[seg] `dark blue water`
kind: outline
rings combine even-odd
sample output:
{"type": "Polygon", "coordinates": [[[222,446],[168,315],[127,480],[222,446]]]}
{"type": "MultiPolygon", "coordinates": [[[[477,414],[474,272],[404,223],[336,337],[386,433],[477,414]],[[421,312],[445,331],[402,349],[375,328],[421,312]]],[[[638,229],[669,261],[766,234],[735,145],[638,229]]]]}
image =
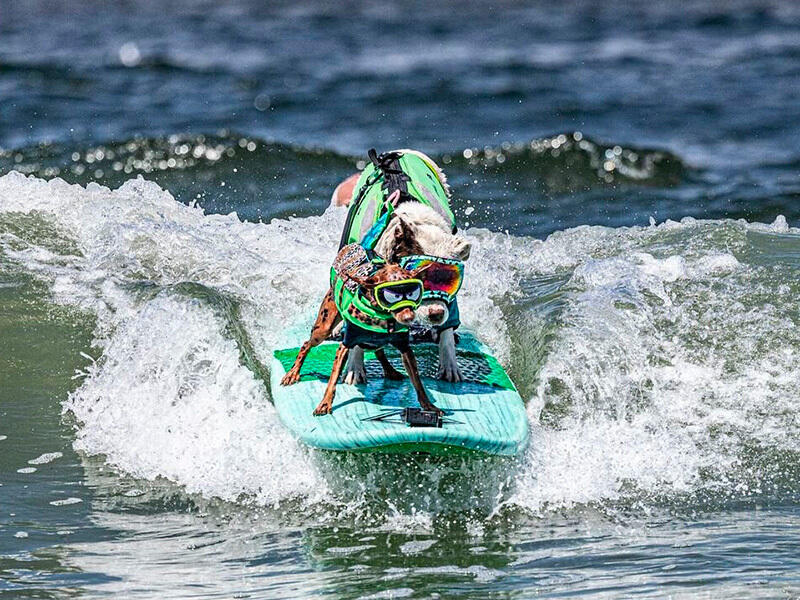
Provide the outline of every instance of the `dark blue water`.
{"type": "MultiPolygon", "coordinates": [[[[546,210],[544,195],[571,204],[563,192],[582,191],[580,206],[554,207],[549,226],[530,216],[521,231],[549,232],[560,227],[557,221],[639,223],[651,212],[659,220],[687,216],[773,218],[779,212],[796,218],[800,78],[798,8],[795,3],[614,3],[576,2],[528,6],[476,3],[318,5],[174,2],[167,6],[132,1],[112,8],[102,3],[32,2],[6,5],[0,31],[1,146],[15,151],[45,142],[58,145],[56,164],[70,164],[71,153],[95,145],[134,139],[230,132],[263,141],[325,150],[340,156],[363,156],[365,148],[411,146],[433,154],[461,155],[465,148],[495,148],[575,131],[610,148],[654,148],[666,152],[674,165],[655,176],[649,172],[629,190],[597,179],[579,156],[552,159],[525,153],[485,175],[482,169],[457,168],[462,198],[527,205],[524,210],[546,210]],[[624,218],[613,204],[628,203],[624,218]],[[640,184],[667,188],[656,193],[640,184]]],[[[329,156],[322,167],[299,149],[279,159],[282,168],[301,171],[306,179],[331,174],[306,193],[317,209],[327,197],[329,186],[348,167],[329,156]]],[[[297,177],[278,177],[263,154],[241,176],[253,184],[242,195],[263,201],[270,175],[283,196],[298,189],[297,177]]],[[[213,195],[221,173],[200,184],[213,195]]],[[[181,182],[170,190],[180,196],[190,182],[181,182]]],[[[517,224],[497,214],[498,227],[517,224]]]]}
{"type": "Polygon", "coordinates": [[[800,4],[789,2],[641,2],[485,3],[120,2],[41,0],[0,5],[0,288],[0,597],[253,597],[408,598],[649,597],[795,597],[800,591],[798,568],[800,336],[800,4]],[[453,185],[455,214],[475,245],[464,295],[464,321],[502,357],[528,406],[533,443],[514,465],[327,461],[289,440],[271,408],[262,378],[284,325],[316,309],[343,215],[325,210],[335,184],[359,168],[372,148],[419,148],[439,161],[453,185]]]}

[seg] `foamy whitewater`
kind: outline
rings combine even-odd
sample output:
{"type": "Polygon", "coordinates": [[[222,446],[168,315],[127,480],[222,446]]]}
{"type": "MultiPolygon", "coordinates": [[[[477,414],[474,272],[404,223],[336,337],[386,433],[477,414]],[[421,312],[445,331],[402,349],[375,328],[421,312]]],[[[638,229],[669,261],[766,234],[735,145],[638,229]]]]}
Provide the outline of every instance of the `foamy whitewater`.
{"type": "Polygon", "coordinates": [[[475,229],[465,231],[475,245],[460,298],[462,319],[502,359],[527,402],[532,438],[526,456],[516,461],[477,461],[478,466],[429,463],[419,467],[433,489],[418,498],[378,491],[382,469],[393,470],[375,460],[370,477],[343,475],[348,463],[333,466],[289,437],[269,401],[264,366],[286,327],[299,321],[310,324],[324,290],[346,211],[332,208],[320,216],[259,223],[242,222],[236,215],[206,215],[200,207],[181,204],[157,185],[138,177],[113,191],[92,183],[84,187],[9,173],[0,179],[0,212],[5,223],[20,223],[0,234],[3,255],[47,285],[50,301],[86,312],[95,318],[94,347],[78,377],[82,382],[63,404],[65,418],[75,419],[75,448],[88,455],[98,455],[121,473],[145,480],[164,478],[199,496],[269,506],[313,507],[327,519],[360,511],[374,511],[377,496],[397,526],[444,511],[478,508],[481,519],[513,507],[535,513],[564,507],[709,494],[738,497],[785,485],[794,468],[768,458],[799,451],[800,428],[794,407],[800,388],[796,370],[800,340],[798,307],[800,232],[778,217],[773,224],[686,219],[630,228],[579,227],[551,234],[545,241],[475,229]],[[447,494],[448,476],[466,472],[476,488],[467,494],[447,494]]]}

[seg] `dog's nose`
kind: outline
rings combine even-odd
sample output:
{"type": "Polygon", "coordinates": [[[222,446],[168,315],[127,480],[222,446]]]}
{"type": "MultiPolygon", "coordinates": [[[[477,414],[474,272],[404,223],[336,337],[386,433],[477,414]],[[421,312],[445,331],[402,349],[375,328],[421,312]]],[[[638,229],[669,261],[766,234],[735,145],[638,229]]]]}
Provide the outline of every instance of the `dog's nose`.
{"type": "Polygon", "coordinates": [[[400,323],[404,325],[407,325],[414,321],[415,317],[415,312],[409,308],[405,308],[394,314],[394,318],[400,323]]]}
{"type": "Polygon", "coordinates": [[[439,324],[444,321],[445,311],[443,307],[439,306],[431,306],[428,310],[428,317],[431,322],[435,324],[439,324]]]}

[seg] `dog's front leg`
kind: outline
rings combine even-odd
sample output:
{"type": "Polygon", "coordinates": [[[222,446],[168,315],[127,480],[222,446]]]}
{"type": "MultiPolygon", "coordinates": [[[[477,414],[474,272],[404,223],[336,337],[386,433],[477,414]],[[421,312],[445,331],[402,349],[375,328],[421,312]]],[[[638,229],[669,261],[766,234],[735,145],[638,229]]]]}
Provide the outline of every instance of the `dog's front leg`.
{"type": "Polygon", "coordinates": [[[407,372],[417,394],[417,400],[423,410],[430,411],[434,411],[444,416],[444,412],[438,408],[431,402],[423,385],[419,374],[417,361],[409,345],[400,349],[403,362],[406,372],[407,372]]]}
{"type": "Polygon", "coordinates": [[[312,328],[310,338],[301,347],[292,367],[281,380],[281,385],[291,385],[299,381],[301,368],[306,357],[310,350],[324,341],[329,337],[332,331],[341,318],[333,298],[333,290],[329,289],[320,307],[317,318],[312,328]]]}
{"type": "Polygon", "coordinates": [[[335,395],[335,389],[345,361],[348,353],[348,348],[344,344],[340,344],[335,356],[330,377],[324,394],[322,399],[313,412],[313,416],[319,416],[331,413],[333,400],[335,395]]]}
{"type": "Polygon", "coordinates": [[[350,350],[344,372],[343,382],[352,385],[366,383],[367,380],[364,362],[364,349],[358,346],[356,346],[350,350]]]}
{"type": "Polygon", "coordinates": [[[438,378],[451,382],[459,382],[463,380],[463,377],[457,362],[454,331],[454,328],[447,328],[439,333],[439,365],[437,375],[438,378]]]}

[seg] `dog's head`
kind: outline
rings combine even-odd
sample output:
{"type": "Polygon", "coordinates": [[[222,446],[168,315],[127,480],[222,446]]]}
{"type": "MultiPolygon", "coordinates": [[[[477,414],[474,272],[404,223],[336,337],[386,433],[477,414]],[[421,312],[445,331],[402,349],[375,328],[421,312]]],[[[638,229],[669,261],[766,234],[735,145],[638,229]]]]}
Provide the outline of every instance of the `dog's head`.
{"type": "MultiPolygon", "coordinates": [[[[397,262],[400,258],[421,254],[465,261],[469,258],[471,251],[471,243],[462,236],[453,234],[446,219],[429,206],[416,202],[405,202],[396,207],[392,217],[375,245],[375,252],[390,262],[397,262]]],[[[426,298],[416,311],[416,322],[424,328],[434,328],[446,322],[449,317],[448,303],[436,298],[426,298]]]]}
{"type": "MultiPolygon", "coordinates": [[[[453,234],[446,220],[433,209],[421,203],[413,202],[406,202],[397,207],[392,218],[375,246],[375,251],[389,261],[394,262],[404,257],[421,254],[465,261],[469,258],[471,251],[471,243],[462,236],[453,234]]],[[[416,311],[416,322],[424,328],[434,328],[446,322],[449,317],[448,304],[440,299],[427,297],[416,311]]]]}
{"type": "MultiPolygon", "coordinates": [[[[380,288],[382,284],[417,278],[424,271],[424,267],[411,271],[405,269],[394,263],[386,263],[370,276],[365,278],[349,275],[352,280],[362,287],[366,300],[374,307],[379,308],[379,304],[376,298],[376,289],[380,288]]],[[[415,320],[417,307],[403,306],[397,310],[392,311],[393,318],[402,325],[409,325],[415,320]]],[[[420,287],[420,297],[422,292],[420,287]]]]}
{"type": "Polygon", "coordinates": [[[390,262],[396,262],[399,258],[417,254],[423,254],[466,261],[469,257],[472,244],[462,236],[453,234],[447,221],[433,209],[421,203],[415,202],[405,202],[396,208],[392,217],[374,247],[375,252],[390,262]]]}

